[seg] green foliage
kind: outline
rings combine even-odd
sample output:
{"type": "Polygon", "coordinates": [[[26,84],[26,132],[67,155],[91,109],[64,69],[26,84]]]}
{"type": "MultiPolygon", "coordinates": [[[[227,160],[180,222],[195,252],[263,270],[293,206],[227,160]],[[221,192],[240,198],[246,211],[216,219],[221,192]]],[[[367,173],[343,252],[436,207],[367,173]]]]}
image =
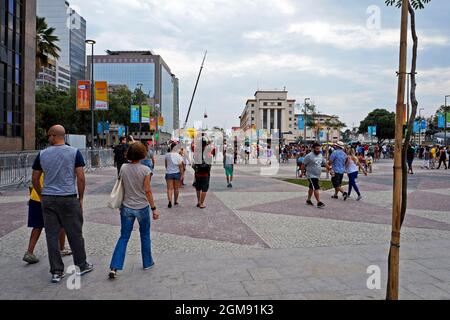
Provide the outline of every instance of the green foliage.
{"type": "MultiPolygon", "coordinates": [[[[76,91],[74,88],[70,93],[58,89],[54,86],[50,85],[46,85],[36,90],[36,136],[38,144],[47,143],[46,132],[52,125],[59,124],[64,126],[68,134],[81,134],[86,135],[90,133],[91,127],[91,112],[85,111],[76,111],[76,91]]],[[[122,88],[109,95],[109,105],[110,109],[107,111],[95,111],[95,126],[99,119],[113,123],[130,126],[130,108],[132,97],[132,93],[126,88],[122,88]]]]}
{"type": "Polygon", "coordinates": [[[55,59],[59,59],[59,54],[61,50],[58,46],[59,38],[54,35],[55,28],[49,27],[43,17],[36,17],[36,76],[42,67],[47,67],[49,63],[49,58],[51,57],[55,59]]]}
{"type": "MultiPolygon", "coordinates": [[[[423,9],[425,8],[425,4],[427,4],[431,2],[431,0],[410,0],[410,3],[412,7],[416,10],[419,9],[423,9]]],[[[402,0],[385,0],[385,2],[387,6],[391,6],[395,5],[397,8],[401,8],[402,4],[402,0]]]]}
{"type": "Polygon", "coordinates": [[[359,132],[360,133],[364,134],[368,132],[368,126],[377,126],[377,136],[380,140],[393,139],[395,136],[395,113],[389,111],[385,109],[376,109],[369,113],[367,117],[360,123],[359,132]]]}

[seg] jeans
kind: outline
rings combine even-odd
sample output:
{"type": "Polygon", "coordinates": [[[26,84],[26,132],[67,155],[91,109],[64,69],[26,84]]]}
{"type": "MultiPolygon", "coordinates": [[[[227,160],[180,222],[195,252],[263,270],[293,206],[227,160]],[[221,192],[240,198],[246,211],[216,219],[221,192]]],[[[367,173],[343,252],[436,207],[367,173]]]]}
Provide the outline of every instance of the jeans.
{"type": "Polygon", "coordinates": [[[42,196],[42,207],[47,244],[50,267],[50,273],[54,274],[56,273],[63,274],[65,267],[60,253],[59,242],[59,234],[62,227],[65,231],[73,254],[74,264],[82,270],[86,267],[86,255],[84,239],[82,234],[83,220],[83,216],[80,202],[76,196],[68,197],[42,196]]]}
{"type": "Polygon", "coordinates": [[[359,196],[361,195],[356,183],[356,180],[358,176],[358,171],[352,173],[348,173],[349,182],[348,195],[349,197],[351,194],[352,189],[353,187],[358,195],[359,196]]]}
{"type": "Polygon", "coordinates": [[[110,266],[111,269],[123,270],[123,268],[126,252],[128,241],[129,241],[135,220],[137,218],[139,224],[139,228],[141,241],[141,251],[143,263],[143,267],[147,268],[154,264],[151,252],[151,247],[150,228],[151,222],[150,218],[149,207],[137,210],[123,206],[121,209],[121,235],[116,245],[112,258],[110,266]]]}

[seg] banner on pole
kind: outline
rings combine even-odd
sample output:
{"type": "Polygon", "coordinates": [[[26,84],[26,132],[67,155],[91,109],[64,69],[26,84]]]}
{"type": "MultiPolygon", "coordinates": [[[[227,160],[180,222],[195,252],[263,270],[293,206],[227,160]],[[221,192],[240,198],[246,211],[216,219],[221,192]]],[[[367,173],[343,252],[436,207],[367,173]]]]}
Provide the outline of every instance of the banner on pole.
{"type": "Polygon", "coordinates": [[[95,84],[95,110],[108,110],[108,86],[106,81],[96,81],[95,84]]]}
{"type": "Polygon", "coordinates": [[[158,116],[158,126],[160,127],[164,126],[164,119],[161,115],[159,118],[158,116]]]}
{"type": "Polygon", "coordinates": [[[368,126],[368,132],[369,136],[376,136],[377,132],[376,134],[377,130],[377,126],[368,126]]]}
{"type": "Polygon", "coordinates": [[[150,118],[150,130],[153,131],[151,130],[155,131],[156,129],[156,118],[150,118]]]}
{"type": "Polygon", "coordinates": [[[142,112],[141,123],[149,123],[150,121],[150,106],[148,105],[142,105],[142,112]]]}
{"type": "Polygon", "coordinates": [[[305,123],[304,118],[303,116],[298,116],[298,130],[304,130],[305,123]]]}
{"type": "Polygon", "coordinates": [[[445,124],[445,122],[444,115],[442,114],[438,114],[438,128],[444,128],[445,124]]]}
{"type": "Polygon", "coordinates": [[[79,111],[90,111],[90,81],[86,80],[78,80],[77,83],[77,93],[76,110],[79,111]]]}
{"type": "Polygon", "coordinates": [[[425,119],[421,121],[421,130],[426,130],[427,128],[427,122],[425,119]]]}
{"type": "Polygon", "coordinates": [[[413,134],[415,134],[419,133],[421,125],[418,121],[415,121],[413,127],[413,134]]]}
{"type": "Polygon", "coordinates": [[[130,123],[139,123],[139,106],[133,105],[132,104],[130,114],[131,116],[130,123]]]}

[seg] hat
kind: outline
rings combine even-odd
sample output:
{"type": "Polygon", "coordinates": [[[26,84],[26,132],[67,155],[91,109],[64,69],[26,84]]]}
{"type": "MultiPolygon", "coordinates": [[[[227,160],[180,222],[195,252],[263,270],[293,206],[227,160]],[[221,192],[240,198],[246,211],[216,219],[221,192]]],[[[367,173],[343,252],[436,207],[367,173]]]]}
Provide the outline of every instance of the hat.
{"type": "Polygon", "coordinates": [[[344,148],[345,146],[345,144],[341,141],[339,141],[335,143],[334,144],[335,147],[344,148]]]}

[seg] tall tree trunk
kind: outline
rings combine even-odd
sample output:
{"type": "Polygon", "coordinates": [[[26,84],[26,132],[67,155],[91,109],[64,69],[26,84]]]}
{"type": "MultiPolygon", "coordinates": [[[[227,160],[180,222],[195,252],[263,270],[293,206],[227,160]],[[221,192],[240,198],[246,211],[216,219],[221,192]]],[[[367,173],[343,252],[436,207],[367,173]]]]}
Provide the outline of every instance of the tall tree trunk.
{"type": "Polygon", "coordinates": [[[401,225],[402,226],[406,213],[407,205],[407,182],[408,180],[407,175],[406,155],[409,144],[411,139],[411,135],[416,117],[418,106],[418,102],[416,96],[416,75],[417,59],[418,41],[418,37],[416,31],[415,12],[411,5],[409,5],[409,12],[411,19],[411,32],[413,40],[412,58],[411,69],[411,84],[410,93],[409,93],[412,105],[410,119],[409,117],[408,127],[403,148],[403,157],[404,155],[403,167],[402,195],[401,225]]]}
{"type": "Polygon", "coordinates": [[[396,110],[395,148],[394,153],[394,176],[393,195],[392,218],[392,228],[391,239],[388,263],[388,278],[386,299],[391,300],[398,300],[399,270],[400,233],[401,221],[402,171],[402,153],[403,127],[405,87],[405,83],[407,62],[407,37],[409,0],[403,0],[402,4],[401,27],[400,44],[398,86],[396,110]]]}

